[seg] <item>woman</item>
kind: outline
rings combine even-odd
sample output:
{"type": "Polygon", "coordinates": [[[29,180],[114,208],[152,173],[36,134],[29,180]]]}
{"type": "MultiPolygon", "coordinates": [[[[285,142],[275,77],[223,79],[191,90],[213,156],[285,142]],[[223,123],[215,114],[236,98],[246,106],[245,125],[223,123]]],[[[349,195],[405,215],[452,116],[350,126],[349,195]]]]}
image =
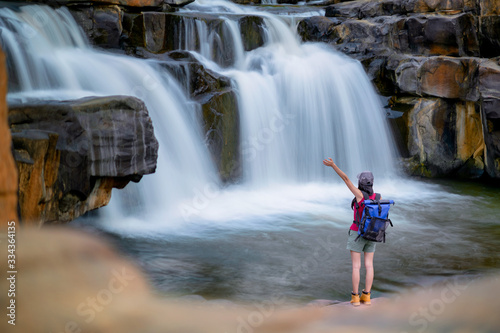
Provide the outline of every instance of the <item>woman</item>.
{"type": "MultiPolygon", "coordinates": [[[[351,304],[358,306],[362,303],[369,305],[371,304],[370,298],[374,275],[373,261],[375,249],[375,242],[370,241],[360,238],[355,241],[358,236],[358,226],[354,221],[349,230],[347,249],[350,250],[352,262],[352,283],[353,289],[351,295],[351,304]],[[366,271],[365,288],[360,296],[359,291],[361,260],[361,252],[364,252],[364,263],[366,271]]],[[[329,158],[323,161],[323,165],[332,167],[335,171],[343,180],[355,197],[351,206],[354,210],[354,218],[356,221],[356,215],[359,210],[361,213],[364,208],[363,200],[367,197],[374,200],[376,196],[373,190],[373,174],[369,171],[365,171],[358,175],[358,188],[356,188],[345,173],[329,158]]]]}

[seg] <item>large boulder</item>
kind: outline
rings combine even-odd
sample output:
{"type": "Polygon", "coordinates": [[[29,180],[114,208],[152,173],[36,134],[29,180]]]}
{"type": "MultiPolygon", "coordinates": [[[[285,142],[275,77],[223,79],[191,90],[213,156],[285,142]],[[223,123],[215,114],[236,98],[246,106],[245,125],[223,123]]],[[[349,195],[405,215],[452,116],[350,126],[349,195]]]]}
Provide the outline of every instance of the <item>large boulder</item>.
{"type": "Polygon", "coordinates": [[[479,97],[478,91],[477,68],[477,60],[464,58],[460,59],[444,57],[432,57],[424,61],[418,71],[417,77],[420,85],[420,92],[423,94],[452,99],[462,99],[468,101],[477,101],[479,97]]]}
{"type": "Polygon", "coordinates": [[[70,7],[70,11],[76,22],[80,25],[90,41],[93,45],[105,48],[118,48],[120,45],[120,38],[123,31],[122,20],[123,12],[121,7],[115,5],[113,6],[103,5],[105,6],[76,6],[70,7]]]}
{"type": "Polygon", "coordinates": [[[165,51],[165,43],[167,31],[166,28],[166,17],[164,13],[154,12],[144,12],[142,13],[125,13],[123,24],[124,29],[122,37],[123,44],[122,45],[127,51],[131,51],[137,47],[144,48],[150,52],[156,53],[165,51]]]}
{"type": "Polygon", "coordinates": [[[156,168],[158,145],[153,130],[151,120],[143,102],[133,97],[113,96],[111,97],[91,97],[69,101],[46,101],[10,106],[9,121],[12,133],[16,160],[20,174],[19,190],[21,218],[25,223],[63,222],[71,220],[90,210],[103,206],[109,202],[112,187],[122,188],[130,181],[138,181],[145,174],[153,173],[156,168]]]}
{"type": "Polygon", "coordinates": [[[478,59],[474,58],[434,57],[418,57],[396,54],[389,57],[385,65],[386,73],[386,78],[390,80],[395,89],[394,93],[403,94],[408,94],[420,96],[430,96],[451,99],[459,99],[465,101],[478,101],[480,97],[478,74],[478,59]]]}
{"type": "Polygon", "coordinates": [[[436,98],[425,98],[404,97],[392,99],[392,109],[404,112],[402,116],[403,121],[401,125],[406,136],[402,139],[406,142],[409,156],[406,160],[406,166],[410,174],[419,176],[432,177],[453,176],[463,178],[477,178],[483,175],[485,168],[485,146],[480,109],[476,103],[470,102],[454,102],[436,98]]]}
{"type": "Polygon", "coordinates": [[[469,13],[455,15],[439,15],[435,14],[421,15],[415,15],[406,19],[403,27],[393,34],[394,38],[400,39],[394,49],[404,53],[430,56],[435,55],[460,56],[479,56],[479,43],[477,33],[477,20],[475,16],[469,13]]]}
{"type": "Polygon", "coordinates": [[[314,16],[307,18],[300,21],[297,27],[297,30],[303,41],[328,42],[332,41],[337,36],[334,36],[334,28],[341,23],[347,19],[343,18],[329,17],[319,16],[314,16]]]}
{"type": "Polygon", "coordinates": [[[238,22],[241,33],[242,40],[245,51],[250,51],[259,47],[264,44],[264,22],[262,17],[256,16],[245,16],[240,18],[238,22]]]}

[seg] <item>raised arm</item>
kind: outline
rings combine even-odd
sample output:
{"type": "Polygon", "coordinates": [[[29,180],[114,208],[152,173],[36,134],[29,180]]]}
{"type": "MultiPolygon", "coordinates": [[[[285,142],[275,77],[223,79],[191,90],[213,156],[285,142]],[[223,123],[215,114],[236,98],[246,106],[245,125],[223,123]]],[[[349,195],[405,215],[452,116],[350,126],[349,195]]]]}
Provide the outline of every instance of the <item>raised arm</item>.
{"type": "Polygon", "coordinates": [[[363,199],[363,195],[361,191],[353,184],[345,173],[333,162],[332,158],[328,158],[323,160],[323,165],[332,167],[337,174],[341,177],[349,189],[353,194],[356,198],[357,202],[359,202],[363,199]]]}

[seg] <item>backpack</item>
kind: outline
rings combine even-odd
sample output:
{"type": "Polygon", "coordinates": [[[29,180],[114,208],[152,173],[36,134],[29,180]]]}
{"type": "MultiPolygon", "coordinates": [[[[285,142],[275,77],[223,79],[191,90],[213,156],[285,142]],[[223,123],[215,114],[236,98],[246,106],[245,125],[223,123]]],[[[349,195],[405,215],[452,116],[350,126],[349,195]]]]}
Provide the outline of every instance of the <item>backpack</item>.
{"type": "Polygon", "coordinates": [[[358,236],[356,241],[361,237],[367,240],[377,242],[385,242],[386,229],[389,224],[393,227],[392,221],[388,217],[390,205],[394,205],[394,200],[380,200],[381,195],[377,193],[374,200],[369,199],[368,194],[363,193],[365,200],[363,201],[364,209],[360,210],[360,206],[355,200],[355,204],[357,209],[356,220],[354,221],[358,227],[358,236]]]}

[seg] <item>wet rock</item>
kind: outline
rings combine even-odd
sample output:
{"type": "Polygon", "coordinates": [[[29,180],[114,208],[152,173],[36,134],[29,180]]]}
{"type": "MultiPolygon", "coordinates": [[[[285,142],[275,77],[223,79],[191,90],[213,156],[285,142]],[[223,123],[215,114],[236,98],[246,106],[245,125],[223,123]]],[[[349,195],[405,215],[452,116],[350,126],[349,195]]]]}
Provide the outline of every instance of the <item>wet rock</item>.
{"type": "Polygon", "coordinates": [[[388,77],[393,81],[398,93],[406,93],[414,95],[417,95],[420,90],[418,79],[418,71],[425,59],[424,57],[415,57],[400,55],[395,55],[389,58],[386,68],[392,73],[388,77]]]}
{"type": "Polygon", "coordinates": [[[250,51],[264,45],[264,34],[263,29],[264,23],[262,17],[254,16],[245,16],[238,21],[242,37],[243,44],[246,51],[250,51]]]}
{"type": "Polygon", "coordinates": [[[335,18],[318,16],[314,16],[300,21],[297,27],[297,30],[303,41],[330,42],[334,37],[334,27],[346,20],[342,18],[335,18]]]}
{"type": "Polygon", "coordinates": [[[478,69],[477,61],[473,59],[459,59],[443,57],[428,58],[424,61],[418,71],[418,75],[421,93],[434,96],[453,99],[461,99],[469,101],[477,101],[479,97],[478,86],[478,69]]]}
{"type": "Polygon", "coordinates": [[[439,12],[443,14],[456,14],[460,12],[476,11],[476,0],[452,0],[440,1],[418,0],[359,0],[357,1],[342,2],[338,1],[332,5],[327,7],[325,15],[330,17],[337,16],[356,18],[361,18],[383,16],[439,12]]]}
{"type": "Polygon", "coordinates": [[[395,15],[361,19],[353,18],[352,14],[341,14],[332,15],[338,20],[333,22],[334,28],[326,24],[327,20],[307,19],[299,32],[304,40],[317,40],[317,31],[323,32],[321,41],[329,42],[335,45],[344,53],[351,54],[359,59],[368,56],[375,56],[393,50],[401,53],[428,56],[437,55],[460,56],[479,56],[479,40],[477,34],[477,20],[474,15],[468,13],[456,15],[413,15],[409,17],[395,15]]]}
{"type": "Polygon", "coordinates": [[[406,55],[396,54],[388,58],[384,75],[393,83],[396,88],[396,93],[410,94],[421,96],[431,96],[452,99],[458,99],[466,101],[478,101],[480,96],[478,76],[478,60],[473,58],[431,57],[415,57],[406,55]]]}
{"type": "Polygon", "coordinates": [[[7,72],[5,64],[5,55],[0,47],[0,161],[0,222],[0,231],[7,227],[7,221],[18,221],[17,206],[17,201],[18,175],[11,149],[12,145],[12,141],[7,119],[8,113],[6,98],[8,81],[7,76],[7,72]]]}
{"type": "Polygon", "coordinates": [[[476,103],[470,102],[456,102],[433,98],[405,98],[393,99],[394,109],[404,111],[402,118],[405,123],[402,127],[409,129],[405,132],[408,151],[410,157],[406,160],[408,171],[413,175],[428,177],[436,177],[453,175],[460,178],[478,178],[485,172],[485,146],[480,109],[476,103]],[[402,108],[402,104],[407,106],[402,108]]]}
{"type": "Polygon", "coordinates": [[[122,47],[126,48],[134,48],[138,47],[143,48],[151,52],[156,53],[164,51],[165,47],[166,32],[165,28],[166,24],[166,18],[165,13],[153,12],[146,12],[138,14],[128,13],[124,14],[124,29],[122,37],[122,47]]]}
{"type": "Polygon", "coordinates": [[[488,58],[500,56],[500,16],[486,16],[480,19],[480,35],[481,56],[488,58]]]}
{"type": "Polygon", "coordinates": [[[486,149],[486,170],[491,177],[500,178],[500,65],[496,62],[489,60],[480,63],[479,70],[479,75],[480,91],[482,96],[481,103],[485,135],[486,149]]]}
{"type": "Polygon", "coordinates": [[[479,5],[480,9],[480,15],[484,16],[495,15],[500,15],[500,3],[496,0],[478,0],[479,5]]]}
{"type": "Polygon", "coordinates": [[[483,60],[479,62],[479,91],[483,97],[491,97],[500,98],[500,65],[498,62],[490,60],[483,60]]]}
{"type": "Polygon", "coordinates": [[[398,32],[398,37],[408,39],[400,42],[400,46],[406,46],[399,49],[400,52],[422,55],[475,56],[479,56],[479,44],[476,29],[477,24],[476,19],[472,14],[462,14],[458,15],[450,15],[446,16],[440,15],[414,16],[405,20],[405,25],[402,31],[398,32]]]}
{"type": "Polygon", "coordinates": [[[19,190],[21,217],[23,221],[36,223],[69,221],[90,210],[107,204],[113,187],[123,188],[129,181],[138,181],[143,175],[155,172],[158,147],[149,115],[142,101],[132,97],[115,96],[113,97],[92,97],[71,101],[47,101],[17,105],[10,105],[9,120],[12,133],[16,159],[20,175],[19,190]]]}
{"type": "Polygon", "coordinates": [[[388,50],[387,46],[393,38],[392,32],[400,20],[400,18],[387,16],[375,22],[368,20],[357,20],[349,19],[335,26],[332,33],[330,35],[332,38],[331,44],[335,45],[337,49],[360,60],[375,56],[377,54],[384,54],[388,50]]]}
{"type": "Polygon", "coordinates": [[[221,178],[224,182],[235,181],[241,176],[241,160],[239,148],[239,117],[238,106],[236,96],[232,89],[225,89],[227,90],[212,94],[200,95],[196,100],[201,103],[206,140],[210,150],[213,159],[218,167],[221,178]]]}
{"type": "Polygon", "coordinates": [[[122,9],[118,6],[77,6],[75,7],[70,7],[70,11],[76,22],[80,25],[92,44],[98,46],[105,48],[118,48],[120,45],[120,37],[123,31],[122,20],[122,9]]]}
{"type": "Polygon", "coordinates": [[[486,170],[489,176],[493,178],[500,178],[500,115],[498,110],[500,110],[500,99],[494,98],[486,98],[482,101],[483,119],[485,135],[486,153],[486,170]]]}
{"type": "Polygon", "coordinates": [[[165,46],[165,51],[186,50],[201,50],[200,41],[199,29],[199,25],[203,26],[202,31],[209,31],[212,37],[208,46],[205,56],[213,60],[222,67],[227,67],[233,64],[235,60],[233,44],[232,38],[227,38],[231,34],[223,19],[216,15],[201,13],[185,13],[181,14],[175,13],[168,13],[166,16],[166,31],[174,31],[178,33],[169,33],[166,35],[165,46]]]}
{"type": "MultiPolygon", "coordinates": [[[[183,66],[184,72],[180,80],[182,82],[186,82],[190,96],[195,99],[206,94],[211,94],[220,92],[231,87],[230,79],[206,68],[196,60],[192,59],[183,65],[178,57],[177,59],[178,65],[183,66]]],[[[175,51],[170,53],[171,55],[180,53],[175,51]]]]}

